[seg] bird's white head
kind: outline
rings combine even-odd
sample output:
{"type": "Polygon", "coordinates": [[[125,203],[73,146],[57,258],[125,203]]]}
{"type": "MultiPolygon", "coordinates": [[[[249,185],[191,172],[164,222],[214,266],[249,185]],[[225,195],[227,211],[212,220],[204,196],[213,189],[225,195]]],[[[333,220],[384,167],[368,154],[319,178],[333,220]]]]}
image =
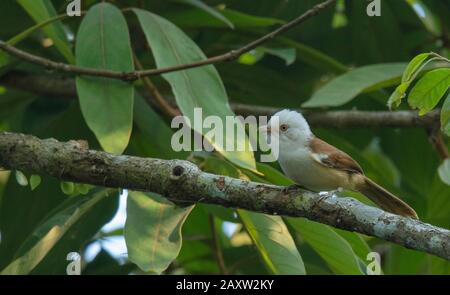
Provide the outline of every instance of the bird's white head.
{"type": "Polygon", "coordinates": [[[313,135],[309,126],[303,115],[295,111],[285,109],[274,114],[269,121],[266,130],[270,137],[270,141],[278,140],[280,149],[281,150],[297,148],[303,146],[307,146],[313,135]]]}

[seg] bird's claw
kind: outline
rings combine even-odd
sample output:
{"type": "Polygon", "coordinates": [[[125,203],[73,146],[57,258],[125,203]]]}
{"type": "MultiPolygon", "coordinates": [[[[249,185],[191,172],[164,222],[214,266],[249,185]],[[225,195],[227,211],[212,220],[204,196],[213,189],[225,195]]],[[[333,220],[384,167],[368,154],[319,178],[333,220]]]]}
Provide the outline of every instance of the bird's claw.
{"type": "Polygon", "coordinates": [[[334,196],[338,193],[341,193],[343,190],[344,189],[340,187],[335,190],[330,191],[320,194],[319,201],[320,202],[321,202],[326,199],[336,197],[334,196]]]}

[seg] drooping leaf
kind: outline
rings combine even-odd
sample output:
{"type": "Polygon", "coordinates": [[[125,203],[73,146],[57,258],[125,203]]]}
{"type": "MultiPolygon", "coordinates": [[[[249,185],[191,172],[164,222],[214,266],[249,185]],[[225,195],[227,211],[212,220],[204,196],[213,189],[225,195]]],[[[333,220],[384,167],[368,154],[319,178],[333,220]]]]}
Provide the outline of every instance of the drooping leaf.
{"type": "Polygon", "coordinates": [[[406,65],[403,63],[392,63],[388,64],[378,64],[361,67],[353,70],[334,79],[318,90],[314,94],[308,101],[303,104],[303,107],[313,107],[340,106],[350,101],[358,95],[366,91],[373,91],[385,87],[395,85],[400,78],[406,65]]]}
{"type": "Polygon", "coordinates": [[[9,264],[6,268],[1,271],[2,275],[6,274],[10,275],[15,274],[27,274],[32,271],[70,228],[87,212],[97,203],[109,195],[109,191],[105,190],[89,198],[84,200],[84,202],[78,202],[74,205],[67,208],[52,217],[36,229],[32,236],[40,238],[37,243],[36,243],[26,252],[9,264]]]}
{"type": "MultiPolygon", "coordinates": [[[[96,136],[102,147],[105,151],[118,154],[122,153],[128,144],[131,133],[133,112],[134,90],[132,84],[114,79],[81,76],[76,79],[76,84],[82,112],[87,124],[96,136]]],[[[125,72],[134,70],[134,68],[128,28],[124,17],[119,9],[108,3],[101,3],[92,7],[84,18],[80,26],[77,37],[76,49],[77,65],[79,66],[125,72]]]]}
{"type": "MultiPolygon", "coordinates": [[[[245,228],[258,250],[259,254],[270,273],[277,274],[305,274],[306,272],[302,258],[295,245],[295,243],[282,218],[278,216],[273,216],[241,210],[237,210],[238,217],[240,218],[245,228]]],[[[203,164],[205,171],[217,174],[226,175],[238,178],[243,176],[239,170],[231,164],[220,159],[215,158],[214,160],[206,160],[203,164]]],[[[253,177],[261,177],[257,175],[253,177]]]]}
{"type": "MultiPolygon", "coordinates": [[[[67,259],[68,253],[76,251],[81,254],[87,245],[95,239],[99,239],[100,229],[116,214],[119,203],[119,194],[117,190],[110,190],[110,194],[106,197],[94,204],[77,222],[73,224],[52,248],[45,257],[33,270],[30,274],[33,275],[38,274],[61,275],[67,274],[67,267],[69,262],[67,259]]],[[[80,196],[69,198],[59,206],[50,212],[47,220],[57,215],[66,208],[70,207],[74,204],[81,204],[88,199],[96,196],[96,193],[85,196],[80,196]]],[[[16,257],[21,256],[21,253],[25,253],[33,244],[39,241],[40,236],[30,235],[29,237],[16,253],[16,257]]]]}
{"type": "MultiPolygon", "coordinates": [[[[201,110],[203,118],[213,115],[219,117],[224,123],[226,116],[234,116],[229,105],[226,91],[218,73],[214,66],[209,65],[201,67],[166,74],[162,75],[170,84],[178,105],[183,113],[190,121],[190,127],[202,135],[222,154],[229,160],[240,166],[251,170],[255,170],[254,154],[249,150],[249,141],[247,137],[235,136],[230,131],[222,134],[223,142],[219,143],[215,136],[193,122],[200,116],[194,109],[201,110]],[[225,151],[225,142],[244,142],[245,151],[225,151]]],[[[207,58],[198,46],[176,26],[159,16],[140,9],[134,9],[142,28],[151,47],[157,66],[161,68],[189,63],[207,58]]],[[[242,126],[240,122],[236,124],[242,126]]]]}
{"type": "Polygon", "coordinates": [[[333,272],[337,274],[363,274],[363,273],[359,266],[358,258],[355,254],[349,243],[332,229],[325,225],[314,222],[301,218],[286,218],[288,222],[315,251],[325,260],[333,272]]]}
{"type": "Polygon", "coordinates": [[[336,229],[332,229],[339,234],[342,237],[350,244],[353,251],[360,259],[360,261],[366,262],[367,260],[367,254],[373,251],[371,249],[370,247],[364,239],[361,234],[356,233],[335,228],[336,229]]]}
{"type": "Polygon", "coordinates": [[[416,84],[412,89],[408,97],[408,101],[411,107],[419,109],[419,115],[423,115],[430,111],[438,104],[440,100],[444,95],[450,86],[450,68],[439,68],[431,71],[425,74],[416,84]]]}
{"type": "Polygon", "coordinates": [[[306,272],[303,261],[297,249],[293,239],[288,230],[282,218],[278,216],[273,216],[241,210],[236,210],[246,229],[256,246],[265,264],[273,274],[306,274],[306,272]]]}
{"type": "Polygon", "coordinates": [[[447,159],[439,166],[438,171],[439,175],[442,181],[443,182],[448,185],[450,185],[450,159],[447,159]]]}
{"type": "Polygon", "coordinates": [[[124,233],[128,251],[129,259],[136,264],[143,270],[153,272],[159,274],[166,269],[173,260],[177,257],[180,250],[182,241],[181,232],[182,225],[193,208],[193,206],[180,208],[160,196],[153,194],[146,194],[139,192],[130,192],[128,196],[127,207],[127,218],[124,233]]]}
{"type": "MultiPolygon", "coordinates": [[[[56,16],[57,16],[55,8],[50,0],[19,0],[17,1],[37,23],[41,23],[46,21],[56,16]]],[[[75,59],[72,52],[69,44],[68,39],[61,22],[60,21],[56,21],[42,28],[48,37],[52,39],[56,47],[59,51],[70,63],[74,63],[75,59]]]]}
{"type": "Polygon", "coordinates": [[[219,11],[209,6],[202,1],[200,0],[175,0],[175,2],[185,3],[200,9],[217,19],[221,21],[229,27],[233,29],[234,27],[233,23],[228,19],[219,11]]]}

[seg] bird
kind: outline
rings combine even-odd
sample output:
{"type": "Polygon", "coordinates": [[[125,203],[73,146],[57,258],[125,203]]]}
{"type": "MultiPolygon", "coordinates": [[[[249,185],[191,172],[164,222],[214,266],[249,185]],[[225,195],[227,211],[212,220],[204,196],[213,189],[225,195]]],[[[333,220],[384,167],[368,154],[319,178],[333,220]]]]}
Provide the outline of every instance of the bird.
{"type": "Polygon", "coordinates": [[[302,114],[295,111],[285,109],[274,114],[266,125],[259,128],[267,135],[269,146],[273,146],[278,141],[278,161],[284,174],[292,180],[299,186],[315,192],[355,191],[364,195],[385,211],[406,217],[418,219],[417,213],[405,202],[366,176],[361,167],[351,156],[317,137],[312,132],[308,123],[302,114]]]}

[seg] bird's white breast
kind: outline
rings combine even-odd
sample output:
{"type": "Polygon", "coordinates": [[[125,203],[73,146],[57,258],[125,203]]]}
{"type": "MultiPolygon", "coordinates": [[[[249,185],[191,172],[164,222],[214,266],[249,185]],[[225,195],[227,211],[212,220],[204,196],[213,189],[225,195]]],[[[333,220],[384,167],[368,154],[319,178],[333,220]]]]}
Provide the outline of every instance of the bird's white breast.
{"type": "Polygon", "coordinates": [[[347,176],[344,172],[337,172],[334,170],[322,165],[313,159],[311,150],[306,147],[301,147],[296,149],[280,151],[279,160],[280,165],[284,173],[290,178],[298,184],[310,190],[317,191],[331,191],[339,188],[341,183],[346,180],[347,176]]]}

